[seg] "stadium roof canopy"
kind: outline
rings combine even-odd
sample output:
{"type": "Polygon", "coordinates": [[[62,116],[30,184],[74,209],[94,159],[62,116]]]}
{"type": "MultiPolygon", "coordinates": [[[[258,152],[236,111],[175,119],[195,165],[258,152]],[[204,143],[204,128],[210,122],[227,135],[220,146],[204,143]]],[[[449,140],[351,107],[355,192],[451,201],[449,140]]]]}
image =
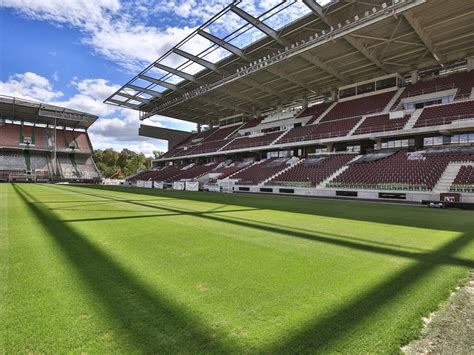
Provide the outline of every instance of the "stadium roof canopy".
{"type": "Polygon", "coordinates": [[[253,114],[291,103],[304,98],[315,99],[345,85],[393,73],[407,73],[414,70],[435,70],[462,65],[467,57],[474,54],[474,1],[456,0],[334,0],[323,6],[316,0],[280,1],[275,7],[262,14],[247,13],[239,7],[240,1],[234,1],[122,87],[104,102],[138,110],[142,120],[157,114],[198,123],[206,123],[237,114],[253,114]],[[226,30],[233,22],[236,29],[226,30]]]}
{"type": "Polygon", "coordinates": [[[7,119],[17,121],[24,121],[39,124],[52,125],[56,124],[58,126],[76,128],[87,129],[97,120],[97,116],[74,110],[57,106],[6,96],[0,95],[0,119],[7,119]]]}

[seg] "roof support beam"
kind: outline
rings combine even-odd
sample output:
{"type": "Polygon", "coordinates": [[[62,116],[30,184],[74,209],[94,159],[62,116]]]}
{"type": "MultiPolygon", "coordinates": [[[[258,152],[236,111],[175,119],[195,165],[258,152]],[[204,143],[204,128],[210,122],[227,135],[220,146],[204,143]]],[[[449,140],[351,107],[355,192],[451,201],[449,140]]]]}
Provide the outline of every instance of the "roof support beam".
{"type": "Polygon", "coordinates": [[[120,106],[125,106],[136,110],[140,110],[140,106],[138,105],[132,104],[127,102],[123,102],[115,99],[108,99],[108,101],[116,104],[120,106]]]}
{"type": "Polygon", "coordinates": [[[198,34],[207,39],[215,44],[240,57],[241,58],[245,59],[246,57],[243,51],[239,48],[203,30],[199,29],[198,34]]]}
{"type": "Polygon", "coordinates": [[[154,90],[149,89],[140,87],[136,85],[131,84],[127,84],[126,87],[133,89],[133,90],[146,93],[152,96],[160,98],[163,97],[163,94],[154,90]]]}
{"type": "Polygon", "coordinates": [[[238,111],[248,113],[250,113],[250,111],[234,105],[229,104],[222,102],[222,101],[204,97],[205,96],[200,96],[202,97],[196,97],[197,101],[203,102],[207,104],[225,108],[234,111],[238,111]]]}
{"type": "Polygon", "coordinates": [[[346,84],[350,84],[350,80],[345,76],[337,71],[328,64],[323,62],[322,60],[315,55],[306,52],[301,54],[301,57],[325,71],[342,82],[346,84]]]}
{"type": "Polygon", "coordinates": [[[143,74],[140,74],[139,77],[140,78],[142,79],[158,85],[174,91],[178,90],[177,89],[177,86],[171,83],[148,76],[143,74]]]}
{"type": "Polygon", "coordinates": [[[133,100],[135,100],[144,103],[149,103],[149,100],[143,98],[138,96],[134,96],[126,93],[120,92],[118,92],[117,95],[133,100]]]}
{"type": "Polygon", "coordinates": [[[292,83],[306,90],[311,91],[313,90],[305,83],[303,81],[288,73],[281,67],[275,67],[269,66],[269,67],[265,69],[267,70],[271,73],[292,83]]]}
{"type": "Polygon", "coordinates": [[[404,12],[403,15],[407,21],[413,29],[437,62],[441,65],[446,62],[446,58],[442,55],[438,53],[430,37],[426,33],[420,24],[418,20],[413,15],[411,12],[404,12]]]}
{"type": "MultiPolygon", "coordinates": [[[[164,65],[156,63],[155,66],[160,69],[176,75],[181,77],[189,81],[199,84],[199,81],[192,75],[183,72],[173,68],[168,67],[164,65]]],[[[254,103],[254,104],[258,104],[259,102],[258,100],[251,96],[243,94],[244,93],[235,92],[232,90],[231,90],[224,87],[217,89],[220,91],[230,96],[231,96],[254,103]]]]}
{"type": "Polygon", "coordinates": [[[192,75],[184,72],[177,69],[172,68],[159,63],[155,63],[154,66],[157,68],[162,70],[180,77],[184,79],[192,82],[196,82],[196,78],[192,75]]]}
{"type": "Polygon", "coordinates": [[[283,44],[280,37],[277,32],[270,27],[265,24],[258,19],[254,17],[235,5],[231,5],[230,10],[243,19],[276,41],[281,44],[283,44]]]}
{"type": "Polygon", "coordinates": [[[218,72],[217,66],[215,64],[191,54],[182,50],[177,48],[173,48],[173,52],[196,63],[206,68],[215,72],[218,72]]]}
{"type": "MultiPolygon", "coordinates": [[[[378,59],[374,57],[360,41],[352,37],[346,36],[343,38],[363,55],[378,67],[385,73],[389,73],[389,71],[378,59]]],[[[331,20],[324,12],[321,6],[314,0],[303,0],[303,3],[316,15],[327,25],[330,26],[335,25],[334,21],[331,20]]]]}

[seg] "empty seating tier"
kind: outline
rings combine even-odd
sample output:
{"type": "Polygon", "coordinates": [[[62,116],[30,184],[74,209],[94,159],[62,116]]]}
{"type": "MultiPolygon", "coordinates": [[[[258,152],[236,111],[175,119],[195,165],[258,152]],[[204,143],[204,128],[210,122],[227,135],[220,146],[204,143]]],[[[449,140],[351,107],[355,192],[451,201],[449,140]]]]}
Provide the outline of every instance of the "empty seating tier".
{"type": "Polygon", "coordinates": [[[402,117],[398,118],[393,118],[391,119],[389,114],[380,115],[367,117],[357,129],[353,135],[364,134],[389,131],[400,130],[404,128],[410,117],[410,115],[406,115],[402,117]]]}
{"type": "Polygon", "coordinates": [[[361,116],[372,113],[382,112],[395,94],[395,92],[387,92],[389,93],[377,94],[370,96],[337,103],[323,118],[320,122],[326,122],[343,118],[348,117],[361,116]]]}
{"type": "Polygon", "coordinates": [[[246,137],[238,138],[233,141],[222,150],[228,150],[248,148],[268,145],[278,138],[283,132],[278,132],[270,133],[263,135],[246,137]]]}
{"type": "Polygon", "coordinates": [[[212,141],[223,140],[237,130],[241,126],[237,125],[221,128],[218,129],[213,131],[214,132],[204,139],[203,139],[202,143],[212,141]]]}
{"type": "Polygon", "coordinates": [[[320,103],[322,104],[317,104],[313,106],[307,108],[301,112],[298,116],[299,117],[305,117],[309,116],[313,117],[307,122],[307,124],[311,124],[312,123],[320,117],[332,104],[333,103],[320,103]]]}
{"type": "Polygon", "coordinates": [[[237,183],[242,184],[256,184],[260,183],[288,167],[286,163],[287,163],[288,159],[272,158],[263,162],[254,164],[248,168],[243,170],[232,176],[232,179],[236,179],[241,180],[237,183]]]}
{"type": "Polygon", "coordinates": [[[6,152],[0,151],[0,170],[7,171],[12,171],[26,173],[26,167],[25,160],[24,156],[22,152],[6,152]]]}
{"type": "Polygon", "coordinates": [[[301,163],[295,165],[290,169],[286,171],[282,174],[276,177],[267,184],[271,185],[281,185],[299,187],[314,187],[318,185],[337,171],[350,161],[356,157],[352,154],[343,154],[341,155],[333,155],[307,159],[301,163]]]}
{"type": "Polygon", "coordinates": [[[207,163],[209,164],[198,165],[200,164],[195,165],[189,169],[183,170],[177,175],[176,174],[175,178],[180,180],[183,179],[195,179],[209,172],[213,169],[219,164],[217,163],[207,163]]]}
{"type": "Polygon", "coordinates": [[[0,127],[0,146],[19,146],[20,144],[20,125],[6,124],[1,126],[0,127]]]}
{"type": "Polygon", "coordinates": [[[327,122],[323,122],[315,126],[315,127],[311,132],[311,139],[320,139],[335,138],[345,136],[352,130],[361,119],[361,117],[354,117],[333,121],[327,122]]]}
{"type": "Polygon", "coordinates": [[[452,89],[457,89],[457,97],[469,95],[474,85],[474,71],[469,72],[461,72],[429,80],[423,80],[411,85],[406,88],[400,98],[404,98],[412,96],[422,95],[452,89]]]}
{"type": "Polygon", "coordinates": [[[474,166],[461,166],[461,167],[450,189],[451,191],[456,192],[463,192],[474,193],[474,166]]]}
{"type": "Polygon", "coordinates": [[[232,141],[232,139],[227,139],[225,140],[220,140],[216,141],[206,142],[186,151],[183,151],[177,154],[177,156],[191,155],[196,154],[201,154],[215,152],[222,148],[223,147],[228,143],[232,141]]]}
{"type": "Polygon", "coordinates": [[[474,99],[469,101],[461,101],[448,104],[432,106],[424,108],[414,127],[416,128],[423,127],[450,124],[455,121],[470,119],[474,119],[474,99]]]}
{"type": "Polygon", "coordinates": [[[258,118],[250,120],[249,121],[245,123],[242,127],[239,128],[239,130],[252,128],[255,127],[260,124],[263,119],[264,118],[258,118]]]}
{"type": "Polygon", "coordinates": [[[425,191],[432,190],[450,162],[466,159],[466,155],[459,153],[427,153],[423,154],[417,153],[408,153],[404,151],[399,151],[391,155],[386,156],[370,161],[370,156],[366,156],[363,162],[355,162],[351,164],[349,168],[331,182],[327,187],[343,188],[366,189],[399,190],[406,190],[425,191]]]}

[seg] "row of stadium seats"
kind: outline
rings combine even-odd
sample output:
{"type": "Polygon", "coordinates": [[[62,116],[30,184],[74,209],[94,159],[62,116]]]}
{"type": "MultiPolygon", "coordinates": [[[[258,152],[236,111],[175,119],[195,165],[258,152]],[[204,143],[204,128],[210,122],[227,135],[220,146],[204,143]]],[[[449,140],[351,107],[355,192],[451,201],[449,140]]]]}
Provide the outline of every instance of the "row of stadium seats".
{"type": "Polygon", "coordinates": [[[353,154],[337,154],[339,155],[326,156],[315,158],[306,159],[300,164],[296,164],[289,170],[271,180],[268,184],[271,185],[281,185],[303,187],[314,187],[320,184],[350,161],[357,156],[353,154]]]}
{"type": "Polygon", "coordinates": [[[432,106],[430,107],[424,108],[414,127],[418,127],[433,126],[438,125],[449,124],[455,121],[470,119],[474,119],[474,99],[469,101],[464,101],[456,102],[448,104],[432,106]]]}
{"type": "MultiPolygon", "coordinates": [[[[327,121],[323,119],[320,123],[306,125],[293,128],[285,134],[285,131],[278,131],[260,135],[228,138],[214,141],[209,138],[202,143],[185,147],[181,145],[172,149],[162,157],[166,158],[179,157],[239,149],[264,146],[273,144],[282,144],[347,136],[359,123],[363,119],[360,125],[352,134],[353,136],[371,133],[403,130],[412,115],[408,114],[398,118],[390,118],[390,114],[380,114],[363,118],[359,116],[327,121]],[[282,136],[279,140],[275,140],[280,136],[282,136]]],[[[469,100],[433,106],[424,108],[422,112],[414,126],[415,128],[448,124],[461,120],[474,119],[474,100],[469,100]]]]}
{"type": "Polygon", "coordinates": [[[428,191],[433,189],[450,162],[463,161],[474,161],[474,154],[437,152],[431,153],[409,153],[402,150],[390,155],[377,158],[374,154],[374,159],[368,159],[370,156],[350,164],[349,168],[333,180],[328,186],[340,188],[369,189],[419,190],[420,191],[428,191]]]}
{"type": "MultiPolygon", "coordinates": [[[[0,146],[9,147],[23,147],[26,145],[41,149],[51,149],[54,144],[54,130],[43,127],[35,127],[27,125],[7,124],[1,125],[0,146]]],[[[77,149],[87,151],[91,151],[91,146],[86,132],[62,130],[58,129],[56,132],[57,148],[62,149],[67,149],[73,146],[77,149]]]]}
{"type": "Polygon", "coordinates": [[[470,165],[471,166],[461,166],[461,167],[450,189],[451,191],[456,192],[465,192],[474,193],[474,166],[470,165]]]}
{"type": "MultiPolygon", "coordinates": [[[[164,181],[172,181],[188,179],[195,179],[212,174],[211,180],[229,178],[235,181],[240,185],[255,185],[263,183],[270,185],[301,187],[315,187],[324,183],[324,187],[350,189],[431,191],[435,186],[446,169],[451,162],[474,162],[474,150],[432,150],[417,152],[408,152],[404,150],[382,152],[360,156],[348,153],[323,155],[316,156],[300,160],[296,158],[270,158],[257,162],[252,165],[227,164],[216,162],[204,164],[187,165],[171,165],[155,170],[143,172],[129,179],[129,181],[145,180],[164,181]],[[326,184],[327,179],[332,180],[326,184]]],[[[474,192],[473,182],[474,178],[473,166],[463,166],[450,190],[454,190],[474,192]]]]}
{"type": "MultiPolygon", "coordinates": [[[[0,151],[0,171],[2,171],[2,177],[13,172],[19,174],[31,174],[52,176],[52,169],[51,160],[48,154],[35,151],[24,150],[20,152],[0,151]]],[[[58,155],[58,160],[60,169],[64,178],[80,178],[95,179],[100,177],[91,157],[83,157],[72,154],[68,156],[58,155]]]]}
{"type": "Polygon", "coordinates": [[[368,114],[382,112],[386,107],[396,92],[387,92],[389,93],[378,94],[366,97],[353,99],[348,101],[338,102],[324,117],[320,122],[325,122],[334,120],[338,120],[342,118],[360,116],[366,115],[368,114]]]}
{"type": "Polygon", "coordinates": [[[395,103],[392,108],[394,110],[398,107],[402,99],[415,96],[435,93],[436,92],[452,89],[457,89],[456,98],[462,98],[470,95],[474,81],[474,71],[469,72],[464,72],[456,73],[428,80],[422,80],[407,86],[400,97],[395,103]]]}

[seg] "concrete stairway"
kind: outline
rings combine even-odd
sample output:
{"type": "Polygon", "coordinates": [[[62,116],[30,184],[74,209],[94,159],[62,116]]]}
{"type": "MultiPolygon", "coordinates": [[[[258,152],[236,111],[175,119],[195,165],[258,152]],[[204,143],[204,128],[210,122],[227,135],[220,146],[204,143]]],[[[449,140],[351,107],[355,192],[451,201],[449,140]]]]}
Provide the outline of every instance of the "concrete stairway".
{"type": "Polygon", "coordinates": [[[438,193],[449,192],[449,190],[454,181],[462,166],[474,166],[474,163],[468,162],[464,163],[460,162],[454,162],[449,164],[441,176],[437,183],[433,189],[433,192],[438,193]]]}
{"type": "Polygon", "coordinates": [[[350,167],[350,164],[355,161],[361,157],[361,155],[357,155],[357,156],[347,163],[342,167],[335,172],[316,186],[317,189],[321,189],[326,187],[327,183],[328,183],[337,177],[350,167]]]}
{"type": "Polygon", "coordinates": [[[405,90],[405,87],[401,88],[399,88],[395,94],[389,102],[383,111],[383,113],[389,113],[391,109],[396,102],[405,90]]]}
{"type": "Polygon", "coordinates": [[[268,145],[273,145],[279,140],[289,133],[290,131],[290,129],[286,130],[273,141],[268,145]]]}
{"type": "Polygon", "coordinates": [[[249,168],[262,163],[266,161],[268,159],[262,159],[262,160],[254,162],[255,163],[250,164],[247,166],[241,169],[230,175],[224,179],[222,180],[226,180],[233,179],[233,176],[248,169],[250,169],[249,168]]]}
{"type": "Polygon", "coordinates": [[[235,139],[232,139],[227,143],[223,146],[217,150],[217,152],[221,151],[230,144],[236,139],[238,138],[233,138],[235,139]]]}
{"type": "Polygon", "coordinates": [[[333,104],[329,106],[330,107],[320,115],[312,124],[318,124],[333,108],[333,107],[337,105],[337,102],[334,102],[333,104]]]}
{"type": "Polygon", "coordinates": [[[258,185],[260,186],[264,185],[268,182],[272,180],[281,175],[287,171],[298,165],[302,163],[305,159],[300,159],[300,160],[293,164],[288,165],[286,168],[273,175],[265,180],[258,185]]]}
{"type": "Polygon", "coordinates": [[[351,130],[347,135],[348,136],[349,136],[353,135],[356,131],[362,124],[365,120],[366,120],[367,116],[362,116],[362,117],[359,121],[351,130]]]}
{"type": "Polygon", "coordinates": [[[423,112],[423,109],[416,109],[411,115],[410,119],[409,119],[404,127],[404,130],[411,129],[413,128],[422,112],[423,112]]]}

